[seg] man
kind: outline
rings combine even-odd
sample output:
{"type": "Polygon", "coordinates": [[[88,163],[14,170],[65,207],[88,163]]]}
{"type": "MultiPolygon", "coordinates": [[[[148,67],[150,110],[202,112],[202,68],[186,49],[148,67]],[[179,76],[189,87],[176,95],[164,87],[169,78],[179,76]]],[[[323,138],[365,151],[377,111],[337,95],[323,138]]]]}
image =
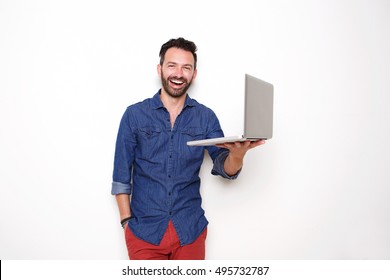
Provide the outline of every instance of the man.
{"type": "Polygon", "coordinates": [[[161,79],[162,87],[153,97],[129,106],[122,117],[117,138],[114,165],[112,193],[116,198],[120,214],[121,223],[124,228],[129,259],[205,259],[205,243],[208,222],[201,207],[200,184],[199,172],[206,148],[214,163],[212,174],[235,180],[242,168],[244,155],[249,149],[264,144],[264,141],[227,143],[222,145],[205,147],[191,147],[186,145],[187,141],[203,138],[222,137],[223,133],[218,120],[213,111],[188,96],[187,91],[197,75],[197,49],[195,44],[182,38],[168,40],[160,49],[160,63],[156,69],[161,79]]]}

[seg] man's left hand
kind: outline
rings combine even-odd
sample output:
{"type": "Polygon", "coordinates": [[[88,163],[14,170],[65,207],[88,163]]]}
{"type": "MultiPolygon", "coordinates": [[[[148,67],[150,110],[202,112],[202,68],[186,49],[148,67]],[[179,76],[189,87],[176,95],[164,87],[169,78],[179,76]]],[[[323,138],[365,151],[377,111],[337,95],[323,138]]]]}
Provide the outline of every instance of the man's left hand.
{"type": "Polygon", "coordinates": [[[238,142],[218,144],[216,146],[221,148],[225,148],[229,150],[229,154],[225,161],[224,166],[225,172],[231,176],[237,173],[241,168],[243,164],[243,160],[245,155],[247,151],[258,146],[265,144],[265,140],[261,140],[257,141],[250,141],[238,142]]]}
{"type": "Polygon", "coordinates": [[[228,149],[232,155],[232,156],[239,157],[244,157],[247,151],[258,146],[265,144],[265,140],[260,140],[256,141],[250,141],[238,142],[240,141],[235,142],[219,144],[216,145],[217,147],[224,148],[228,149]]]}

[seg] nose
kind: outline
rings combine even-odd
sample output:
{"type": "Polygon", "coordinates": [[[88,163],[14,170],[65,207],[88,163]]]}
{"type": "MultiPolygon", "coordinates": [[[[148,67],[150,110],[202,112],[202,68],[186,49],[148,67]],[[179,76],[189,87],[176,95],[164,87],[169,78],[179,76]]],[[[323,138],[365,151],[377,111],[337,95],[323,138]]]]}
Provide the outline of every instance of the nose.
{"type": "Polygon", "coordinates": [[[175,75],[179,78],[183,77],[183,71],[181,67],[176,67],[175,71],[175,75]]]}

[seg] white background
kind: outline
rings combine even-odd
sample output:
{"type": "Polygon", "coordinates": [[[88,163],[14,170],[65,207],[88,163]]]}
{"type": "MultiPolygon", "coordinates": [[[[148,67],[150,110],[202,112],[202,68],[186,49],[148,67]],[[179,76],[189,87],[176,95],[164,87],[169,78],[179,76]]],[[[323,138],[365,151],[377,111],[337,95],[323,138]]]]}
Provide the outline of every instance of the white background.
{"type": "Polygon", "coordinates": [[[152,96],[160,88],[156,70],[159,49],[166,40],[182,36],[198,44],[198,77],[189,95],[216,111],[226,135],[236,135],[243,127],[243,100],[244,72],[275,84],[274,138],[248,154],[240,178],[232,182],[210,175],[211,162],[207,154],[201,171],[203,206],[210,222],[207,243],[207,259],[390,259],[390,125],[390,89],[389,85],[390,45],[390,2],[383,0],[277,1],[158,1],[80,0],[56,1],[0,0],[0,259],[127,259],[127,254],[114,197],[110,196],[112,167],[116,134],[121,116],[128,105],[152,96]]]}

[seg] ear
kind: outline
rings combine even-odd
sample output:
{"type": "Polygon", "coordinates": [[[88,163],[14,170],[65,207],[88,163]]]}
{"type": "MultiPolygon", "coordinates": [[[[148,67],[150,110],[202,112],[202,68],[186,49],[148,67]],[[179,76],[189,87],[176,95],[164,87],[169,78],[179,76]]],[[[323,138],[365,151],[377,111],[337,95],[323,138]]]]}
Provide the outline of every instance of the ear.
{"type": "Polygon", "coordinates": [[[161,77],[161,66],[159,63],[157,66],[157,72],[160,77],[161,77]]]}
{"type": "Polygon", "coordinates": [[[195,69],[194,72],[193,77],[193,81],[194,81],[197,75],[197,69],[195,69]]]}

